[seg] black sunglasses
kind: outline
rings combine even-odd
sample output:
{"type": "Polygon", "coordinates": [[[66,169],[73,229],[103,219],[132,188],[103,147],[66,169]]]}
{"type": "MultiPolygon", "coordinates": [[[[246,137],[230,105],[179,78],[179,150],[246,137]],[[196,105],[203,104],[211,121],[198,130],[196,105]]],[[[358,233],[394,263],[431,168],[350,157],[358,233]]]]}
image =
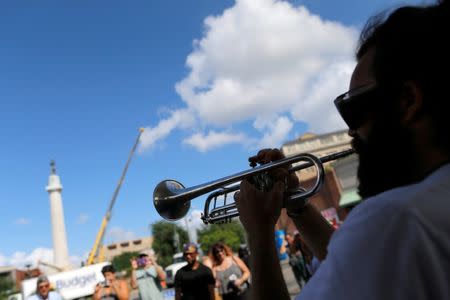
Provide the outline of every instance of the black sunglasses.
{"type": "Polygon", "coordinates": [[[350,129],[358,129],[367,119],[368,115],[383,99],[382,90],[378,84],[369,84],[351,90],[337,97],[334,101],[334,103],[339,113],[350,129]]]}

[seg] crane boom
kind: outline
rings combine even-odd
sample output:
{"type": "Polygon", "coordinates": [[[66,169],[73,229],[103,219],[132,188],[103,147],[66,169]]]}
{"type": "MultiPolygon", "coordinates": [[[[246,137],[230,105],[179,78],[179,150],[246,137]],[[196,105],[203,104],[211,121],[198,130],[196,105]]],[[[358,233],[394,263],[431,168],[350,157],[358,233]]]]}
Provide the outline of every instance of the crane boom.
{"type": "Polygon", "coordinates": [[[105,215],[102,220],[101,224],[100,229],[97,234],[94,244],[90,253],[86,265],[92,265],[95,261],[95,260],[98,255],[99,249],[103,241],[104,235],[109,221],[111,217],[111,213],[123,182],[128,169],[129,165],[140,140],[140,138],[145,128],[140,128],[138,136],[130,152],[126,163],[112,197],[105,215]]]}

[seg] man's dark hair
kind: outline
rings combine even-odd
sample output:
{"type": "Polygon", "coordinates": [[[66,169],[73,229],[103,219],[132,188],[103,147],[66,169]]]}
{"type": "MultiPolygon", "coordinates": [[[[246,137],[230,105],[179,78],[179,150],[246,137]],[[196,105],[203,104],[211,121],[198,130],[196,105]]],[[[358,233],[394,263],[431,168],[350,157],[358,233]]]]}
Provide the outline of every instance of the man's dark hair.
{"type": "Polygon", "coordinates": [[[107,265],[103,267],[101,271],[103,275],[104,274],[108,272],[113,273],[115,273],[115,267],[114,269],[113,265],[107,265]]]}
{"type": "Polygon", "coordinates": [[[449,95],[450,49],[448,41],[450,24],[449,1],[442,1],[438,4],[426,6],[406,6],[398,8],[388,15],[384,13],[375,16],[370,19],[361,33],[356,56],[358,60],[370,49],[375,48],[375,53],[372,68],[374,78],[378,84],[396,87],[400,92],[406,81],[412,81],[422,89],[424,98],[424,107],[427,113],[432,117],[436,131],[434,138],[436,144],[450,152],[450,140],[449,95]]]}

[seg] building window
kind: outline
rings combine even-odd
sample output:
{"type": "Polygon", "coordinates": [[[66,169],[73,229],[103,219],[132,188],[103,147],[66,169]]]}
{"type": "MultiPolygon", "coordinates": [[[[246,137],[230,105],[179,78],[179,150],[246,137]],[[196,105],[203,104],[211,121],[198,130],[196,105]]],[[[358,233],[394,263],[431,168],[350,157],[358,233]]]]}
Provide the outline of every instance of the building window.
{"type": "Polygon", "coordinates": [[[119,245],[122,247],[128,247],[129,246],[129,242],[124,242],[119,245]]]}
{"type": "Polygon", "coordinates": [[[132,244],[136,245],[140,245],[142,242],[142,240],[136,240],[132,242],[134,243],[132,244]]]}
{"type": "Polygon", "coordinates": [[[106,247],[110,250],[116,249],[117,247],[117,245],[115,244],[111,245],[109,245],[106,247]]]}

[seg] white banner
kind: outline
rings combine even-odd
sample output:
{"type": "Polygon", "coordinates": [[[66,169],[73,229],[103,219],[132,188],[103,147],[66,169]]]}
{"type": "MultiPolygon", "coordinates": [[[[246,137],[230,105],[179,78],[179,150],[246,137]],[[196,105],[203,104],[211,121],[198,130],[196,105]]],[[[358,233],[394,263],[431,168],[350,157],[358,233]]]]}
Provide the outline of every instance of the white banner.
{"type": "MultiPolygon", "coordinates": [[[[48,276],[51,285],[64,299],[68,300],[88,296],[93,294],[97,283],[104,281],[104,278],[101,272],[102,267],[110,263],[107,262],[96,264],[69,271],[53,274],[48,276]]],[[[25,299],[36,292],[36,288],[37,278],[22,281],[22,294],[25,299]]]]}

